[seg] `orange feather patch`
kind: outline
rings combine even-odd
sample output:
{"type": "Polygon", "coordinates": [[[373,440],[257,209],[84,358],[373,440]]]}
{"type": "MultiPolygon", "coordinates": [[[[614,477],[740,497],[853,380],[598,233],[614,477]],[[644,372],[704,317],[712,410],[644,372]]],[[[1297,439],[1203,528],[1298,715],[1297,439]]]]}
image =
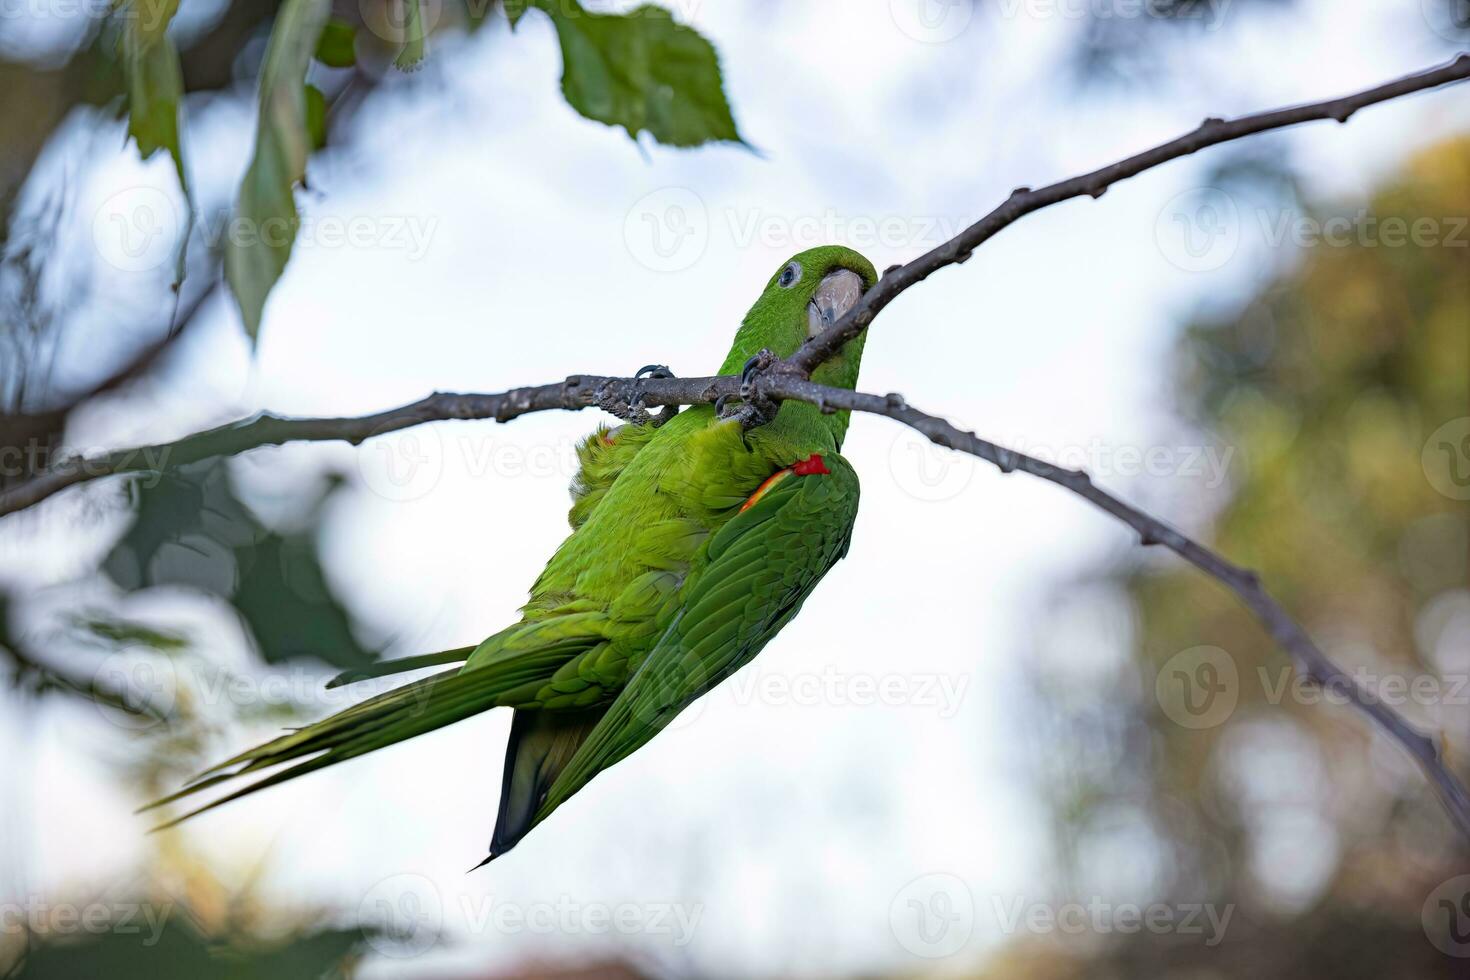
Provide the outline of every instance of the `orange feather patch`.
{"type": "Polygon", "coordinates": [[[778,471],[764,481],[748,499],[740,506],[740,513],[753,506],[773,487],[782,480],[791,475],[803,476],[831,474],[820,454],[813,454],[806,459],[778,471]]]}

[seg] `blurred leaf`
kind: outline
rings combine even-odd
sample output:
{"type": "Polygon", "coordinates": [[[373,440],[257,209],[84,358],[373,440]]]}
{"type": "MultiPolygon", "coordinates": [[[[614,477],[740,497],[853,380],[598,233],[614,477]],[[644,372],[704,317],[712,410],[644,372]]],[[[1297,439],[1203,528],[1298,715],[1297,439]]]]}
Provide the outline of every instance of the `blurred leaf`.
{"type": "MultiPolygon", "coordinates": [[[[744,142],[738,133],[724,90],[717,54],[711,43],[694,30],[676,23],[669,11],[647,4],[621,15],[590,13],[573,0],[533,0],[528,4],[546,12],[556,26],[563,55],[562,91],[569,104],[586,118],[624,128],[633,139],[644,130],[665,145],[688,147],[711,141],[744,142]]],[[[524,10],[519,4],[507,4],[507,13],[514,26],[524,10]]]]}
{"type": "Polygon", "coordinates": [[[307,84],[305,90],[306,122],[313,150],[318,150],[324,147],[327,141],[326,116],[327,107],[324,94],[315,85],[307,84]]]}
{"type": "Polygon", "coordinates": [[[404,45],[394,63],[400,71],[413,71],[419,67],[425,55],[425,31],[423,21],[421,0],[398,0],[403,6],[405,16],[404,23],[404,45]]]}
{"type": "Polygon", "coordinates": [[[331,17],[324,26],[316,47],[315,58],[326,66],[334,68],[348,68],[356,65],[355,40],[355,27],[338,17],[331,17]]]}
{"type": "Polygon", "coordinates": [[[259,113],[255,152],[240,189],[236,207],[236,224],[246,231],[226,242],[225,274],[240,307],[245,328],[253,343],[257,337],[266,300],[289,260],[299,223],[293,187],[303,180],[312,137],[308,129],[305,87],[306,73],[327,18],[331,0],[286,0],[273,26],[260,78],[259,113]]]}
{"type": "Polygon", "coordinates": [[[317,659],[344,670],[375,661],[377,656],[363,649],[355,639],[347,611],[334,599],[322,570],[313,536],[304,534],[268,537],[251,548],[237,550],[236,557],[241,576],[232,601],[251,631],[267,663],[277,664],[296,659],[317,659]]]}
{"type": "Polygon", "coordinates": [[[125,924],[101,933],[63,942],[38,937],[15,976],[27,980],[72,980],[84,977],[105,977],[111,980],[198,980],[207,976],[219,980],[317,980],[325,976],[344,975],[344,964],[356,956],[366,937],[362,929],[326,930],[271,943],[241,941],[234,944],[201,934],[192,924],[186,912],[171,902],[156,903],[138,902],[139,912],[125,924]]]}
{"type": "Polygon", "coordinates": [[[160,149],[168,151],[173,159],[181,187],[187,187],[180,141],[179,116],[183,87],[178,51],[166,30],[177,9],[178,0],[131,0],[121,10],[122,28],[120,42],[128,92],[129,118],[128,133],[136,140],[142,157],[147,159],[160,149]]]}
{"type": "Polygon", "coordinates": [[[166,585],[184,586],[223,597],[233,602],[266,663],[277,664],[296,659],[315,659],[343,670],[372,662],[376,655],[363,648],[353,634],[350,617],[328,585],[312,533],[325,496],[310,504],[305,529],[284,535],[265,528],[233,493],[223,461],[214,461],[173,472],[155,486],[137,489],[137,520],[103,562],[103,569],[121,588],[134,589],[166,585]]]}
{"type": "Polygon", "coordinates": [[[170,653],[188,648],[189,641],[183,634],[159,629],[143,623],[119,619],[78,617],[73,621],[76,628],[110,644],[121,647],[134,646],[143,646],[159,652],[170,653]]]}
{"type": "MultiPolygon", "coordinates": [[[[172,158],[181,190],[187,200],[190,194],[183,160],[179,122],[183,88],[179,53],[167,29],[178,8],[178,0],[130,0],[121,8],[122,29],[119,41],[126,84],[129,113],[128,133],[136,140],[141,156],[146,160],[159,150],[166,150],[172,158]]],[[[186,266],[188,236],[187,232],[181,236],[176,256],[175,287],[182,283],[186,266]]]]}

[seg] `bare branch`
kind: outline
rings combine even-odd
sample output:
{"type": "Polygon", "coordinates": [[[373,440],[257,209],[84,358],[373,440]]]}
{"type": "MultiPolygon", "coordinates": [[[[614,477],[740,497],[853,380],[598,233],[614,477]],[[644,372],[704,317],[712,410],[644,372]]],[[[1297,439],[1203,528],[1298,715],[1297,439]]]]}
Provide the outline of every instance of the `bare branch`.
{"type": "Polygon", "coordinates": [[[910,262],[889,271],[846,315],[810,340],[774,370],[805,377],[869,325],[875,316],[897,296],[942,268],[967,261],[976,248],[1025,215],[1070,199],[1086,195],[1097,199],[1114,184],[1165,163],[1192,154],[1202,149],[1262,132],[1292,126],[1304,122],[1331,119],[1344,123],[1361,108],[1470,78],[1470,54],[1461,54],[1453,62],[1345,97],[1249,115],[1229,121],[1211,117],[1185,135],[1092,172],[1036,189],[1016,188],[1007,200],[955,237],[910,262]]]}
{"type": "MultiPolygon", "coordinates": [[[[1432,783],[1456,827],[1470,840],[1470,793],[1446,764],[1436,743],[1363,687],[1325,655],[1305,631],[1261,586],[1259,577],[1095,485],[1085,472],[1067,469],[1000,446],[909,406],[900,394],[879,395],[820,385],[805,379],[767,374],[756,379],[761,395],[774,400],[796,400],[818,405],[826,411],[855,411],[886,416],[910,426],[936,444],[985,459],[1006,473],[1021,471],[1071,490],[1134,529],[1144,544],[1164,546],[1232,590],[1263,624],[1303,676],[1348,698],[1406,750],[1432,783]]],[[[641,380],[578,374],[560,382],[490,394],[435,394],[399,408],[364,417],[309,419],[264,415],[168,443],[66,462],[37,479],[0,495],[0,514],[11,513],[67,486],[109,474],[152,471],[293,441],[345,441],[356,445],[369,438],[429,422],[453,420],[508,420],[539,411],[582,408],[637,398],[646,406],[702,404],[739,394],[740,379],[733,376],[641,380]]]]}
{"type": "Polygon", "coordinates": [[[1324,654],[1298,622],[1263,588],[1256,572],[1235,565],[1217,553],[1096,486],[1086,472],[1067,469],[997,445],[908,406],[899,395],[878,396],[859,392],[805,389],[811,382],[796,382],[788,389],[784,380],[772,379],[767,390],[772,396],[814,401],[820,396],[831,406],[888,416],[914,428],[936,444],[974,455],[997,466],[1003,472],[1022,471],[1071,490],[1137,531],[1142,544],[1164,546],[1234,592],[1290,656],[1295,670],[1303,677],[1350,700],[1408,752],[1432,784],[1453,824],[1470,841],[1470,791],[1448,766],[1437,743],[1372,694],[1324,654]]]}
{"type": "MultiPolygon", "coordinates": [[[[1006,449],[913,408],[899,395],[882,396],[823,386],[807,380],[811,371],[861,332],[894,297],[942,267],[964,262],[975,248],[1024,215],[1082,194],[1098,197],[1114,183],[1203,148],[1259,132],[1319,119],[1345,121],[1360,108],[1470,77],[1470,55],[1462,55],[1451,64],[1343,98],[1248,116],[1232,121],[1209,119],[1189,134],[1099,170],[1036,190],[1018,188],[1003,204],[950,241],[883,277],[846,316],[803,346],[792,357],[754,378],[752,398],[805,401],[829,411],[846,410],[885,415],[912,427],[937,444],[987,460],[1006,472],[1020,470],[1073,491],[1137,531],[1143,544],[1165,546],[1233,591],[1266,627],[1304,677],[1343,693],[1407,751],[1432,783],[1456,827],[1470,840],[1470,793],[1445,763],[1437,743],[1365,690],[1317,647],[1305,631],[1262,587],[1256,574],[1233,564],[1201,544],[1095,486],[1088,475],[1006,449]]],[[[358,418],[294,419],[263,415],[168,443],[60,461],[29,481],[0,494],[0,516],[29,507],[67,487],[111,474],[158,471],[209,458],[294,441],[345,441],[356,444],[374,436],[433,421],[491,419],[503,422],[531,412],[635,403],[649,407],[708,403],[740,394],[740,379],[731,376],[641,380],[578,374],[561,382],[491,394],[436,394],[394,410],[358,418]]]]}

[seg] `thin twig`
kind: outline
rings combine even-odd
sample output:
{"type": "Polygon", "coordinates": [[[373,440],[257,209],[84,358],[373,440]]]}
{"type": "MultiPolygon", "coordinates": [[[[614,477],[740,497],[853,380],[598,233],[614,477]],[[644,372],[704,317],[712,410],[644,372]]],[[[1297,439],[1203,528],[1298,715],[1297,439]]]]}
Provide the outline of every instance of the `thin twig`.
{"type": "Polygon", "coordinates": [[[865,330],[875,316],[897,296],[942,268],[967,261],[976,248],[1025,215],[1070,199],[1085,196],[1099,198],[1111,185],[1207,147],[1305,122],[1330,119],[1345,123],[1358,109],[1470,78],[1470,54],[1462,54],[1451,63],[1341,98],[1252,114],[1228,121],[1211,117],[1185,135],[1092,172],[1036,189],[1017,187],[1003,203],[955,237],[910,262],[891,270],[842,318],[805,343],[803,347],[774,370],[805,378],[844,344],[865,330]]]}

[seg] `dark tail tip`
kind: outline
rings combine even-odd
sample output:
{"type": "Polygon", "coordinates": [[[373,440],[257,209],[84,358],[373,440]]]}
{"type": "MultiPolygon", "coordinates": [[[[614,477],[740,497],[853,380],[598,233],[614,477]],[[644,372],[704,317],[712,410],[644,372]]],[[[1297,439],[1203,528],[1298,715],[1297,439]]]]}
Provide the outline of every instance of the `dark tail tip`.
{"type": "Polygon", "coordinates": [[[468,870],[465,874],[470,874],[488,865],[504,852],[500,852],[492,851],[486,858],[479,863],[468,870]]]}

